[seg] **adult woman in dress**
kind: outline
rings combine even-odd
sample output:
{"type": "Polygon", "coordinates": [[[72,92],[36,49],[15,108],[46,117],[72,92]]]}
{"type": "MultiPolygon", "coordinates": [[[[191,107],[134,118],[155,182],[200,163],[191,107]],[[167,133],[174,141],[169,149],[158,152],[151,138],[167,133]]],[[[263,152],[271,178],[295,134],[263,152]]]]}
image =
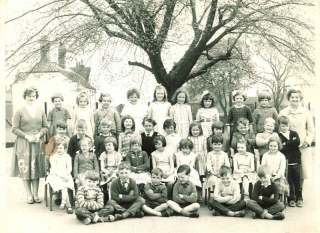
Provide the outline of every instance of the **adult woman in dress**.
{"type": "Polygon", "coordinates": [[[29,87],[24,90],[23,97],[25,100],[25,106],[17,111],[14,116],[13,121],[12,132],[17,136],[13,150],[11,169],[11,177],[19,177],[22,179],[25,190],[27,194],[27,204],[42,203],[38,196],[39,179],[45,176],[45,158],[42,152],[42,138],[46,133],[48,129],[48,124],[44,112],[36,107],[36,100],[39,96],[38,91],[35,87],[29,87]]]}
{"type": "Polygon", "coordinates": [[[300,140],[300,150],[302,154],[301,158],[302,168],[302,179],[307,179],[311,169],[311,151],[310,146],[312,142],[314,134],[314,126],[312,117],[310,111],[306,108],[301,106],[301,102],[303,98],[303,96],[300,90],[290,89],[287,94],[287,98],[289,102],[289,106],[280,111],[279,116],[286,116],[290,119],[289,125],[289,129],[298,133],[300,140]]]}

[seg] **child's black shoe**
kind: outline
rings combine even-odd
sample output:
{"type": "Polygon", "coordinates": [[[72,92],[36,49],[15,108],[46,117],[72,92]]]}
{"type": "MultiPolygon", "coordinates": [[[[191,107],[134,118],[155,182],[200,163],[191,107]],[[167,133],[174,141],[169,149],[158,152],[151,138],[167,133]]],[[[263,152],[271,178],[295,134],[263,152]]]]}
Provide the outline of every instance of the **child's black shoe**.
{"type": "Polygon", "coordinates": [[[135,217],[140,218],[144,217],[144,212],[140,210],[141,211],[139,211],[135,213],[135,217]]]}
{"type": "Polygon", "coordinates": [[[283,213],[281,212],[276,213],[275,216],[274,214],[272,219],[275,220],[281,220],[285,219],[285,217],[283,213]]]}
{"type": "Polygon", "coordinates": [[[237,217],[244,217],[245,215],[245,210],[240,210],[242,211],[236,211],[234,216],[237,217]]]}
{"type": "Polygon", "coordinates": [[[162,211],[161,214],[162,217],[170,217],[170,213],[167,211],[162,211]]]}
{"type": "Polygon", "coordinates": [[[190,218],[199,218],[199,213],[195,211],[196,212],[191,212],[190,214],[190,218]]]}

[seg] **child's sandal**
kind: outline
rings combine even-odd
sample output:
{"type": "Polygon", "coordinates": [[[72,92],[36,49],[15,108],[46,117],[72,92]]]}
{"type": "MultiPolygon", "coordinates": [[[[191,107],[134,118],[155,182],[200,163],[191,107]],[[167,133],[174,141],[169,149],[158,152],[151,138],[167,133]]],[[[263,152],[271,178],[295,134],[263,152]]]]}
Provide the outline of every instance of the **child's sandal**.
{"type": "Polygon", "coordinates": [[[67,206],[66,212],[69,214],[73,214],[73,210],[71,206],[69,206],[68,208],[67,206]]]}

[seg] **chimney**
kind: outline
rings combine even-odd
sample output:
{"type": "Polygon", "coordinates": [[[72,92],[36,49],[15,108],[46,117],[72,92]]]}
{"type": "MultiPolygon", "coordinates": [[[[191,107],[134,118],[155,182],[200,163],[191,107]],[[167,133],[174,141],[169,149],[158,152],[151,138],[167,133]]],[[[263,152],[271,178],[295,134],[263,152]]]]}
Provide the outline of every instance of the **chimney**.
{"type": "Polygon", "coordinates": [[[50,47],[50,41],[49,41],[47,36],[45,36],[40,39],[40,47],[41,57],[40,62],[45,63],[50,61],[49,53],[50,47]]]}
{"type": "Polygon", "coordinates": [[[60,67],[65,68],[66,66],[66,49],[64,45],[65,44],[60,43],[58,51],[58,64],[60,67]]]}

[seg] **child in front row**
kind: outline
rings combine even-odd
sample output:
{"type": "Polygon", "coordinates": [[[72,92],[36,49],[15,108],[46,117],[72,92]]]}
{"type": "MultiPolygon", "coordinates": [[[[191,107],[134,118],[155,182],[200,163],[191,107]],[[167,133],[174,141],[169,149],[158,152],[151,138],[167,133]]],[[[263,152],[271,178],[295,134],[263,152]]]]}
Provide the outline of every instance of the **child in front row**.
{"type": "Polygon", "coordinates": [[[198,209],[199,211],[200,205],[197,201],[197,193],[195,185],[190,181],[189,182],[190,171],[191,171],[189,166],[187,165],[181,165],[178,169],[177,171],[178,179],[177,183],[174,185],[173,194],[173,200],[168,200],[167,204],[172,210],[186,217],[194,218],[198,218],[199,216],[198,209]]]}
{"type": "Polygon", "coordinates": [[[220,176],[220,180],[216,183],[214,191],[214,198],[209,201],[208,206],[209,210],[212,210],[212,216],[222,215],[236,217],[245,217],[245,209],[246,205],[245,201],[241,200],[241,195],[239,186],[237,182],[232,179],[231,168],[223,165],[219,171],[220,176]]]}
{"type": "Polygon", "coordinates": [[[73,173],[75,181],[78,187],[82,186],[84,183],[85,177],[85,173],[88,171],[95,171],[99,173],[99,168],[98,161],[96,155],[92,152],[90,152],[90,148],[92,148],[92,143],[91,138],[83,137],[79,142],[80,147],[80,151],[76,155],[74,160],[73,173]]]}
{"type": "Polygon", "coordinates": [[[228,156],[225,152],[222,151],[223,141],[223,137],[214,135],[211,139],[211,143],[213,150],[207,154],[207,172],[208,172],[204,186],[205,189],[211,188],[213,186],[219,181],[220,176],[219,171],[221,166],[224,165],[230,167],[230,164],[228,156]]]}
{"type": "Polygon", "coordinates": [[[168,205],[166,204],[167,200],[167,189],[165,185],[160,183],[163,175],[162,169],[158,168],[154,168],[151,172],[151,182],[148,182],[144,187],[145,197],[146,195],[145,203],[142,207],[142,209],[146,214],[162,217],[169,217],[170,213],[167,211],[168,205]]]}
{"type": "Polygon", "coordinates": [[[108,191],[113,180],[117,179],[118,167],[122,160],[122,157],[120,153],[116,151],[117,145],[117,141],[115,137],[108,137],[104,140],[105,146],[105,152],[102,153],[99,159],[101,164],[101,177],[100,186],[102,187],[104,195],[104,203],[106,204],[109,198],[108,191]]]}
{"type": "Polygon", "coordinates": [[[259,177],[259,181],[255,183],[253,190],[252,196],[252,200],[248,200],[246,204],[249,209],[253,212],[253,218],[259,217],[263,219],[283,220],[285,217],[282,212],[285,208],[283,203],[279,202],[279,198],[278,189],[271,179],[269,166],[265,165],[261,165],[258,169],[257,173],[259,177]]]}
{"type": "Polygon", "coordinates": [[[239,118],[237,121],[237,128],[238,132],[233,133],[232,137],[231,146],[233,149],[235,155],[238,151],[237,152],[237,147],[236,145],[239,140],[244,139],[246,140],[246,151],[254,154],[255,136],[255,135],[252,130],[251,132],[249,129],[249,120],[245,118],[239,118]]]}
{"type": "Polygon", "coordinates": [[[283,148],[281,151],[285,156],[288,161],[288,181],[290,188],[290,195],[288,199],[289,205],[291,207],[303,207],[303,203],[302,192],[303,189],[301,181],[301,152],[299,148],[300,143],[300,139],[298,134],[294,131],[289,130],[289,118],[286,116],[282,116],[278,118],[279,126],[279,130],[280,128],[279,136],[282,142],[283,148]]]}
{"type": "Polygon", "coordinates": [[[111,198],[106,204],[114,206],[115,216],[115,221],[125,219],[129,217],[143,217],[144,213],[139,209],[144,205],[145,201],[142,197],[139,196],[139,192],[138,187],[135,181],[130,178],[130,164],[127,162],[122,162],[119,166],[118,171],[119,169],[119,177],[111,183],[111,198]]]}
{"type": "Polygon", "coordinates": [[[255,174],[255,170],[254,159],[255,161],[254,155],[246,150],[246,143],[247,143],[245,139],[241,139],[236,143],[238,153],[237,153],[233,156],[234,168],[234,172],[233,177],[238,183],[242,183],[242,187],[244,192],[244,199],[245,201],[250,199],[249,196],[249,184],[251,183],[255,183],[257,179],[256,172],[255,174]]]}
{"type": "Polygon", "coordinates": [[[87,171],[85,174],[85,178],[84,185],[77,190],[75,206],[76,209],[75,214],[77,218],[87,225],[91,223],[102,222],[110,222],[115,220],[113,215],[114,209],[111,205],[104,205],[103,198],[104,200],[103,194],[101,190],[97,185],[99,182],[99,173],[92,171],[87,171]]]}

